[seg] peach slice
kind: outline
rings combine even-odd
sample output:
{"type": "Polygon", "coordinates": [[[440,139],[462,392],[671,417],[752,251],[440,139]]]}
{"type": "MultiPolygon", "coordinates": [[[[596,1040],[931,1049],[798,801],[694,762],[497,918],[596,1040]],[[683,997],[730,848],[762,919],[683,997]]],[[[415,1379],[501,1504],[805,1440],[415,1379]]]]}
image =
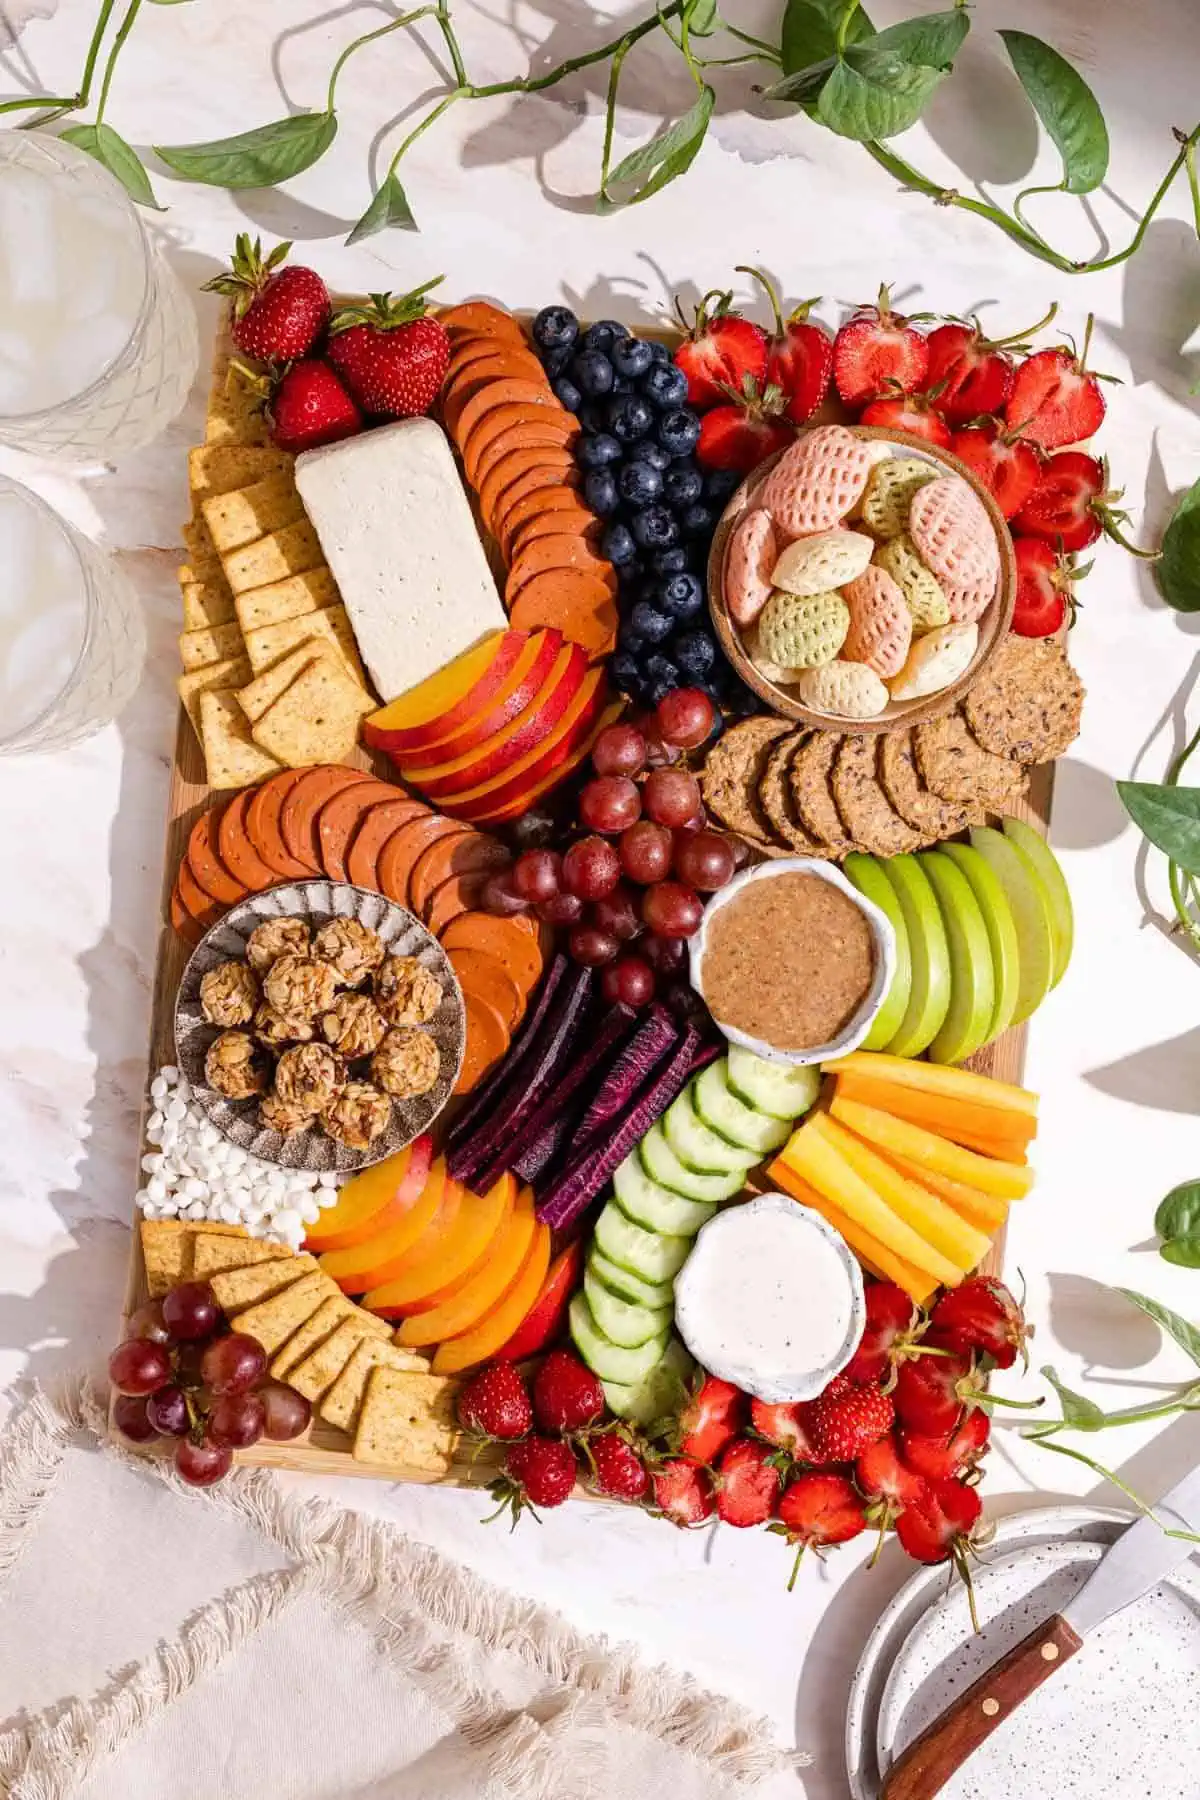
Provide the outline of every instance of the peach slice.
{"type": "Polygon", "coordinates": [[[557,662],[564,644],[563,634],[555,628],[539,628],[533,632],[509,674],[480,710],[458,724],[450,733],[422,746],[418,753],[392,750],[391,754],[402,775],[419,761],[427,763],[433,758],[444,763],[480,746],[524,712],[540,694],[557,662]]]}
{"type": "Polygon", "coordinates": [[[459,791],[471,789],[501,775],[544,741],[568,710],[583,681],[587,668],[586,654],[577,645],[563,644],[544,683],[522,714],[484,742],[453,758],[444,758],[429,750],[421,762],[405,762],[402,772],[405,780],[433,799],[450,798],[459,791]]]}
{"type": "Polygon", "coordinates": [[[402,1345],[421,1348],[469,1332],[498,1305],[523,1269],[537,1231],[532,1191],[523,1187],[500,1238],[490,1247],[486,1264],[437,1304],[406,1317],[396,1333],[396,1341],[402,1345]]]}
{"type": "Polygon", "coordinates": [[[405,1149],[352,1177],[340,1190],[336,1203],[324,1212],[306,1234],[306,1248],[313,1253],[342,1250],[359,1244],[398,1223],[420,1198],[429,1175],[432,1156],[432,1138],[422,1134],[405,1149]]]}
{"type": "Polygon", "coordinates": [[[551,1242],[549,1228],[539,1223],[535,1228],[534,1238],[520,1271],[501,1300],[470,1329],[440,1344],[432,1363],[432,1373],[453,1374],[484,1361],[506,1343],[528,1312],[539,1294],[549,1266],[551,1242]]]}
{"type": "Polygon", "coordinates": [[[321,1259],[322,1269],[348,1293],[361,1293],[400,1272],[406,1258],[419,1243],[423,1249],[453,1222],[462,1195],[457,1183],[448,1179],[444,1157],[439,1157],[431,1166],[427,1180],[417,1201],[398,1222],[393,1223],[368,1239],[349,1248],[327,1252],[321,1259]]]}
{"type": "Polygon", "coordinates": [[[486,703],[509,673],[528,640],[525,633],[499,629],[424,680],[363,720],[363,738],[374,748],[414,751],[461,725],[486,703]]]}
{"type": "Polygon", "coordinates": [[[503,1229],[513,1209],[517,1188],[515,1178],[506,1171],[485,1196],[466,1190],[451,1228],[426,1238],[409,1259],[403,1272],[392,1280],[368,1291],[363,1301],[367,1309],[386,1317],[400,1317],[459,1285],[489,1253],[497,1236],[503,1229]]]}
{"type": "Polygon", "coordinates": [[[592,723],[585,738],[575,744],[565,762],[546,773],[534,784],[503,804],[495,803],[486,810],[472,810],[471,817],[474,822],[503,823],[521,817],[539,798],[558,784],[567,780],[587,759],[601,730],[620,719],[624,703],[618,700],[609,705],[592,723]]]}
{"type": "MultiPolygon", "coordinates": [[[[545,778],[568,762],[578,742],[589,733],[593,719],[599,712],[605,696],[603,667],[587,669],[582,683],[552,731],[522,758],[479,785],[445,796],[441,803],[444,809],[475,821],[485,812],[490,816],[524,796],[545,778]]],[[[586,654],[578,646],[573,646],[582,657],[586,654]]]]}

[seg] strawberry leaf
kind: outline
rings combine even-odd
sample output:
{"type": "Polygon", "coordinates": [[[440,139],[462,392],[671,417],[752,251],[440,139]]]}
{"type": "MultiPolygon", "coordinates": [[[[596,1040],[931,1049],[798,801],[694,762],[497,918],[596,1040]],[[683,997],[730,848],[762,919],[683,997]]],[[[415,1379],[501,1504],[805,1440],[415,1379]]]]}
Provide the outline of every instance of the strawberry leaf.
{"type": "Polygon", "coordinates": [[[164,210],[156,198],[146,171],[137,155],[128,143],[110,125],[99,123],[71,127],[60,133],[61,137],[97,160],[117,178],[136,203],[160,211],[164,210]]]}
{"type": "Polygon", "coordinates": [[[714,90],[705,83],[694,105],[683,116],[629,155],[610,173],[597,202],[597,210],[604,215],[623,205],[639,203],[651,197],[690,167],[702,144],[712,115],[715,99],[714,90]],[[614,197],[612,189],[632,186],[634,190],[622,199],[614,197]]]}
{"type": "Polygon", "coordinates": [[[1179,787],[1175,785],[1120,781],[1116,784],[1119,796],[1126,810],[1145,837],[1185,874],[1200,876],[1200,789],[1179,787]]]}
{"type": "Polygon", "coordinates": [[[292,177],[314,164],[327,151],[337,132],[337,114],[327,111],[294,115],[226,139],[196,144],[163,147],[155,146],[156,154],[177,174],[186,179],[236,190],[273,186],[292,177]]]}
{"type": "Polygon", "coordinates": [[[1160,558],[1155,569],[1156,581],[1167,604],[1179,612],[1200,612],[1200,480],[1181,499],[1164,532],[1160,558]]]}
{"type": "Polygon", "coordinates": [[[394,172],[390,172],[374,195],[369,206],[354,226],[344,242],[349,246],[384,229],[393,228],[417,230],[418,226],[401,183],[394,172]]]}
{"type": "Polygon", "coordinates": [[[1119,1292],[1152,1319],[1190,1358],[1194,1363],[1200,1366],[1200,1331],[1181,1316],[1149,1297],[1121,1287],[1119,1292]]]}
{"type": "Polygon", "coordinates": [[[1103,182],[1109,162],[1109,139],[1103,114],[1091,90],[1076,69],[1054,49],[1039,38],[1017,30],[1006,29],[999,32],[1022,88],[1061,156],[1063,165],[1062,189],[1077,196],[1091,192],[1103,182]]]}

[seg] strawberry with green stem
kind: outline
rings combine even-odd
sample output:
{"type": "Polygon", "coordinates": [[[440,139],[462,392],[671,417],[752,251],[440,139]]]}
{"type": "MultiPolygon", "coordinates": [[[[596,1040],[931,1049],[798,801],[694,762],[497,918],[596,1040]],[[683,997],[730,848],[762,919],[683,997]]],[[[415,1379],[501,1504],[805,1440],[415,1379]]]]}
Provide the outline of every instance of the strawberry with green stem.
{"type": "Polygon", "coordinates": [[[858,1489],[868,1502],[866,1513],[868,1521],[878,1527],[878,1541],[870,1561],[873,1565],[881,1552],[885,1535],[905,1509],[923,1496],[925,1479],[902,1459],[896,1435],[890,1433],[867,1448],[855,1461],[855,1481],[858,1489]]]}
{"type": "Polygon", "coordinates": [[[1033,638],[1054,637],[1066,624],[1073,625],[1080,605],[1075,589],[1076,583],[1089,573],[1093,563],[1077,568],[1071,559],[1059,555],[1049,543],[1034,537],[1017,537],[1013,544],[1017,578],[1017,588],[1011,629],[1016,635],[1033,638]]]}
{"type": "Polygon", "coordinates": [[[506,1456],[502,1475],[492,1484],[490,1491],[499,1504],[484,1522],[490,1522],[505,1512],[511,1512],[511,1529],[515,1526],[522,1513],[528,1510],[537,1521],[539,1508],[554,1508],[565,1503],[573,1489],[578,1472],[573,1450],[563,1439],[532,1435],[514,1444],[506,1456]]]}
{"type": "Polygon", "coordinates": [[[730,470],[746,475],[766,458],[793,442],[795,428],[786,415],[786,395],[774,382],[761,387],[753,376],[745,375],[740,391],[728,386],[721,396],[726,403],[716,405],[703,414],[695,450],[696,461],[706,470],[730,470]]]}
{"type": "Polygon", "coordinates": [[[237,237],[230,269],[205,284],[205,288],[233,299],[232,338],[238,350],[257,359],[277,363],[292,362],[307,356],[324,332],[330,320],[331,304],[326,285],[315,271],[300,265],[282,266],[293,245],[282,241],[264,258],[260,241],[242,233],[237,237]]]}
{"type": "Polygon", "coordinates": [[[786,1452],[790,1460],[798,1462],[818,1461],[806,1422],[806,1403],[768,1403],[754,1398],[751,1405],[750,1419],[752,1431],[764,1441],[786,1452]]]}
{"type": "Polygon", "coordinates": [[[947,1289],[938,1299],[931,1313],[931,1340],[959,1355],[986,1355],[995,1367],[1006,1369],[1012,1366],[1019,1353],[1028,1367],[1027,1345],[1033,1329],[1026,1324],[1022,1307],[1006,1284],[995,1276],[979,1275],[964,1281],[956,1288],[947,1289]]]}
{"type": "Polygon", "coordinates": [[[904,431],[942,449],[951,448],[952,433],[939,409],[934,392],[910,394],[898,392],[886,394],[865,407],[858,420],[861,425],[904,431]]]}
{"type": "Polygon", "coordinates": [[[650,1477],[653,1496],[653,1511],[683,1529],[693,1528],[708,1522],[716,1508],[712,1479],[704,1468],[685,1457],[669,1458],[652,1469],[650,1477]]]}
{"type": "Polygon", "coordinates": [[[951,426],[964,426],[981,416],[1000,414],[1010,398],[1016,374],[1013,352],[1023,355],[1029,350],[1029,339],[1052,322],[1057,312],[1056,302],[1038,323],[1022,331],[996,340],[987,338],[978,319],[949,321],[930,332],[927,339],[929,354],[928,382],[936,390],[936,409],[951,426]]]}
{"type": "Polygon", "coordinates": [[[698,410],[720,405],[730,391],[741,394],[748,379],[758,390],[767,382],[768,339],[760,326],[732,311],[733,293],[710,290],[702,299],[689,325],[677,296],[674,307],[686,340],[676,351],[673,359],[688,381],[687,402],[698,410]]]}
{"type": "Polygon", "coordinates": [[[601,1420],[605,1409],[604,1391],[598,1377],[569,1349],[560,1346],[549,1353],[534,1376],[532,1395],[533,1410],[539,1430],[560,1434],[580,1434],[601,1420]]]}
{"type": "Polygon", "coordinates": [[[789,1592],[793,1590],[805,1551],[811,1546],[819,1555],[824,1547],[849,1541],[866,1529],[868,1519],[863,1500],[851,1481],[844,1474],[815,1472],[801,1474],[789,1484],[778,1502],[778,1520],[768,1529],[797,1547],[787,1587],[789,1592]]]}
{"type": "Polygon", "coordinates": [[[978,1530],[982,1514],[982,1503],[975,1487],[955,1479],[939,1479],[926,1482],[922,1493],[910,1502],[896,1520],[896,1535],[903,1549],[914,1560],[928,1564],[952,1562],[966,1585],[972,1622],[977,1633],[979,1624],[968,1560],[978,1541],[978,1530]]]}
{"type": "Polygon", "coordinates": [[[898,1435],[899,1456],[905,1468],[917,1477],[926,1480],[955,1478],[969,1480],[973,1478],[990,1442],[991,1421],[987,1413],[978,1408],[967,1413],[955,1430],[946,1437],[927,1437],[902,1426],[898,1435]]]}
{"type": "Polygon", "coordinates": [[[713,1465],[726,1444],[741,1432],[746,1419],[747,1397],[735,1385],[705,1372],[694,1393],[686,1403],[679,1415],[676,1432],[678,1450],[700,1464],[713,1465]]]}
{"type": "Polygon", "coordinates": [[[738,1528],[746,1528],[765,1523],[774,1510],[781,1484],[778,1454],[770,1446],[748,1438],[738,1438],[728,1445],[722,1453],[717,1470],[716,1511],[722,1521],[738,1528]]]}
{"type": "Polygon", "coordinates": [[[815,1460],[821,1463],[852,1462],[890,1431],[895,1417],[895,1407],[891,1396],[878,1387],[856,1387],[848,1383],[836,1392],[827,1391],[806,1407],[805,1421],[815,1460]]]}
{"type": "Polygon", "coordinates": [[[1087,548],[1103,534],[1137,558],[1154,561],[1161,552],[1137,547],[1124,534],[1121,527],[1129,523],[1129,514],[1118,506],[1124,491],[1110,489],[1108,461],[1080,451],[1061,451],[1044,459],[1032,492],[1012,518],[1012,531],[1047,541],[1063,551],[1074,553],[1087,548]]]}
{"type": "Polygon", "coordinates": [[[273,441],[280,449],[296,454],[355,435],[364,428],[363,414],[334,371],[326,362],[310,358],[290,364],[276,384],[267,403],[267,415],[273,441]]]}
{"type": "Polygon", "coordinates": [[[1046,450],[1086,441],[1098,430],[1106,415],[1106,403],[1099,383],[1119,379],[1113,376],[1095,374],[1087,369],[1087,356],[1094,324],[1094,315],[1088,314],[1082,348],[1078,354],[1070,344],[1034,353],[1018,369],[1004,415],[1009,431],[1019,431],[1026,440],[1046,450]]]}
{"type": "Polygon", "coordinates": [[[641,1501],[650,1490],[650,1477],[633,1435],[626,1428],[615,1427],[592,1435],[585,1441],[584,1450],[589,1466],[592,1486],[596,1492],[610,1498],[631,1502],[641,1501]]]}
{"type": "Polygon", "coordinates": [[[770,302],[774,318],[774,331],[767,343],[767,361],[763,379],[766,385],[778,387],[785,397],[784,413],[793,423],[802,424],[809,420],[822,404],[829,390],[833,368],[833,337],[825,326],[808,316],[817,302],[815,298],[800,303],[784,317],[776,289],[765,273],[751,266],[738,265],[738,272],[748,274],[764,288],[770,302]]]}
{"type": "Polygon", "coordinates": [[[345,308],[332,319],[327,357],[364,411],[383,417],[416,417],[428,413],[442,388],[449,360],[450,342],[444,327],[428,314],[425,295],[444,278],[438,277],[397,298],[388,293],[370,295],[368,303],[345,308]]]}
{"type": "Polygon", "coordinates": [[[533,1413],[528,1391],[522,1377],[512,1365],[496,1363],[484,1366],[468,1377],[457,1397],[456,1409],[459,1421],[465,1430],[484,1440],[512,1441],[524,1437],[533,1427],[533,1413]]]}
{"type": "Polygon", "coordinates": [[[868,1284],[865,1293],[865,1321],[862,1336],[854,1353],[842,1373],[846,1380],[856,1385],[893,1384],[895,1368],[899,1362],[917,1354],[927,1322],[908,1294],[896,1284],[878,1279],[868,1284]]]}
{"type": "Polygon", "coordinates": [[[1005,431],[998,419],[982,420],[953,434],[950,448],[971,470],[992,495],[1005,519],[1012,519],[1035,491],[1041,472],[1041,458],[1037,450],[1016,431],[1005,431]]]}
{"type": "Polygon", "coordinates": [[[928,376],[929,351],[927,338],[914,328],[911,318],[892,312],[888,287],[882,284],[875,306],[861,310],[838,330],[834,343],[834,380],[843,403],[856,410],[889,394],[910,394],[924,387],[928,376]]]}

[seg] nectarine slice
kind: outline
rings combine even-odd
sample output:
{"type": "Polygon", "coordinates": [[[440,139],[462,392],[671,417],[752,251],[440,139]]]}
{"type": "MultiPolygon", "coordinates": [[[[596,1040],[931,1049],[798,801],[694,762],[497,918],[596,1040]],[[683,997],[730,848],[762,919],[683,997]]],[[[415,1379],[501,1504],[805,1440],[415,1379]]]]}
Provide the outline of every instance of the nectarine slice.
{"type": "Polygon", "coordinates": [[[361,1293],[398,1273],[404,1259],[417,1245],[426,1243],[426,1233],[443,1231],[456,1213],[461,1194],[457,1184],[448,1180],[444,1158],[439,1157],[432,1165],[420,1196],[401,1219],[352,1247],[325,1253],[320,1260],[323,1270],[347,1292],[361,1293]]]}
{"type": "Polygon", "coordinates": [[[413,1348],[436,1344],[470,1331],[499,1304],[522,1271],[538,1230],[531,1189],[522,1189],[503,1232],[491,1251],[485,1266],[457,1287],[457,1291],[435,1306],[406,1317],[396,1333],[396,1342],[413,1348]]]}
{"type": "Polygon", "coordinates": [[[535,700],[545,685],[563,649],[564,635],[556,628],[540,629],[530,634],[520,656],[500,686],[477,710],[458,722],[451,731],[423,745],[417,753],[397,751],[394,758],[403,774],[406,767],[417,762],[447,762],[483,744],[526,710],[535,700]]]}
{"type": "Polygon", "coordinates": [[[450,731],[480,707],[501,684],[526,645],[525,633],[497,630],[363,721],[363,736],[375,748],[416,749],[437,735],[450,731]]]}
{"type": "Polygon", "coordinates": [[[429,1176],[432,1154],[432,1138],[422,1134],[405,1149],[352,1177],[341,1189],[333,1207],[326,1209],[306,1233],[306,1248],[314,1253],[347,1249],[399,1223],[418,1200],[429,1176]]]}
{"type": "Polygon", "coordinates": [[[433,1359],[432,1370],[435,1374],[452,1374],[486,1360],[507,1341],[528,1312],[540,1292],[549,1265],[551,1241],[549,1228],[539,1223],[535,1228],[533,1241],[518,1275],[498,1304],[471,1329],[441,1343],[433,1359]]]}
{"type": "Polygon", "coordinates": [[[517,1190],[516,1179],[506,1171],[484,1196],[465,1190],[453,1225],[429,1239],[427,1249],[424,1242],[409,1258],[405,1271],[392,1280],[369,1290],[363,1304],[370,1310],[388,1318],[402,1316],[428,1298],[463,1280],[483,1257],[512,1212],[517,1190]]]}
{"type": "Polygon", "coordinates": [[[543,683],[524,711],[487,739],[456,756],[443,758],[433,750],[423,753],[421,761],[405,761],[402,770],[405,780],[434,798],[441,798],[497,778],[517,765],[523,756],[541,744],[566,714],[584,679],[587,659],[577,646],[563,643],[543,683]]]}
{"type": "MultiPolygon", "coordinates": [[[[555,726],[532,750],[475,787],[461,789],[439,798],[445,810],[455,812],[474,821],[478,810],[504,807],[521,797],[528,805],[528,790],[568,761],[575,746],[589,732],[592,719],[600,711],[605,691],[605,672],[602,666],[588,669],[581,684],[555,726]]],[[[572,649],[586,662],[586,652],[577,644],[572,649]]]]}
{"type": "Polygon", "coordinates": [[[471,815],[473,822],[502,823],[521,817],[542,795],[560,783],[568,780],[578,767],[586,761],[597,738],[602,730],[619,719],[623,710],[623,701],[614,701],[592,723],[585,738],[575,744],[565,762],[542,776],[534,785],[521,794],[504,802],[495,802],[485,810],[474,808],[471,815]]]}

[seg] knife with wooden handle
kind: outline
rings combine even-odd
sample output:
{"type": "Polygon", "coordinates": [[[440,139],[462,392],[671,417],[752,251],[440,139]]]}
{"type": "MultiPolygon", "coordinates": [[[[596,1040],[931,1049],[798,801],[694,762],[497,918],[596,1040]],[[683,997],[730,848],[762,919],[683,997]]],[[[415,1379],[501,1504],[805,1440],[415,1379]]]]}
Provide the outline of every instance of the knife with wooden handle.
{"type": "Polygon", "coordinates": [[[1191,1535],[1200,1530],[1200,1467],[1184,1478],[1156,1507],[1153,1516],[1139,1519],[1118,1537],[1068,1606],[1041,1624],[980,1677],[898,1757],[885,1774],[880,1800],[933,1800],[959,1768],[1015,1710],[1083,1648],[1088,1633],[1149,1592],[1198,1548],[1191,1535]]]}

